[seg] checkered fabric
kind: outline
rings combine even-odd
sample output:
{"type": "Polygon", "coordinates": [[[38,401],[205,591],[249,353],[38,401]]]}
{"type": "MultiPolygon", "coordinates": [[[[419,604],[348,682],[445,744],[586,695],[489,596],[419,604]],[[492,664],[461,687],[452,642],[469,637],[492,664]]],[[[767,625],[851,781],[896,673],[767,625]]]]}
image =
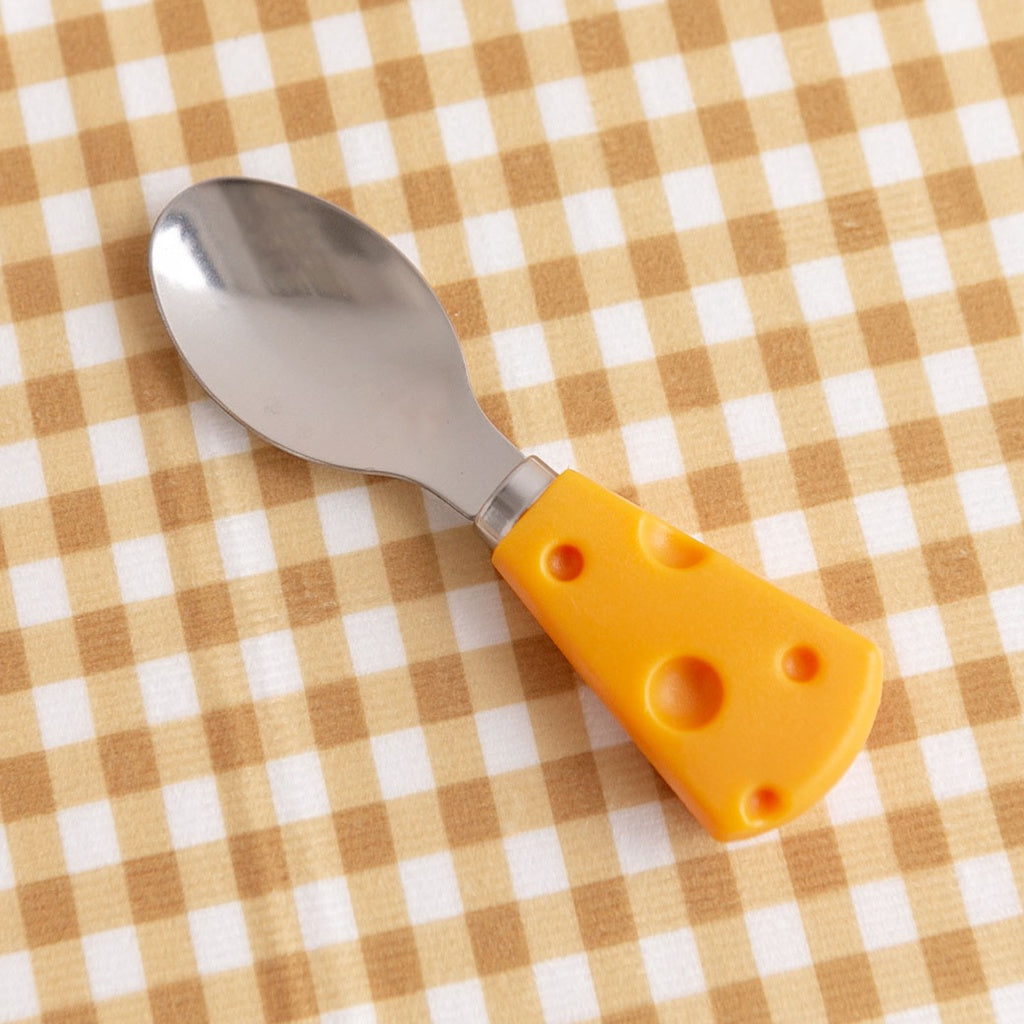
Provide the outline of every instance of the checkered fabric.
{"type": "Polygon", "coordinates": [[[890,1022],[1024,1022],[1024,161],[1024,6],[1012,0],[224,0],[0,0],[0,1020],[54,1024],[294,1022],[890,1022]],[[573,465],[874,638],[888,659],[883,703],[867,749],[827,800],[784,829],[748,843],[719,846],[698,828],[497,578],[471,528],[412,485],[308,465],[252,438],[207,399],[180,363],[155,311],[146,258],[149,225],[175,191],[203,177],[238,173],[289,182],[352,209],[415,258],[451,313],[483,409],[517,444],[560,468],[573,465]]]}

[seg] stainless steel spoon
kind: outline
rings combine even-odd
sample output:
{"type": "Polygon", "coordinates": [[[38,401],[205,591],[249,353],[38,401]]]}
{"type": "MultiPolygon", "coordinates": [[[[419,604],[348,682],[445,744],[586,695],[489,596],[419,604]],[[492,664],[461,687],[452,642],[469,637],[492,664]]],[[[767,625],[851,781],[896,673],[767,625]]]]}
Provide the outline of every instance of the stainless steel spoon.
{"type": "Polygon", "coordinates": [[[812,805],[839,778],[865,740],[879,701],[881,672],[878,652],[866,639],[759,579],[705,546],[570,470],[558,476],[540,460],[524,457],[484,416],[472,394],[457,337],[439,301],[415,267],[388,241],[350,214],[307,194],[268,182],[229,178],[206,181],[183,191],[160,215],[152,232],[150,268],[159,310],[184,361],[211,396],[252,431],[291,453],[322,463],[417,481],[473,522],[492,550],[493,563],[702,824],[717,838],[737,838],[772,828],[812,805]]]}

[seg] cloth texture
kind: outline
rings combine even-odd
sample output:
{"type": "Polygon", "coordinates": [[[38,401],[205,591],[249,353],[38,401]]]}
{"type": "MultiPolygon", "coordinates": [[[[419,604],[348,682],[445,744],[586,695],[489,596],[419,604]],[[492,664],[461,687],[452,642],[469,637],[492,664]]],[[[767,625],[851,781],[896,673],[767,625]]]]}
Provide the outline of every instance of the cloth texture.
{"type": "Polygon", "coordinates": [[[1016,0],[204,0],[0,0],[0,1021],[63,1024],[470,1022],[1019,1024],[1024,1018],[1024,160],[1024,7],[1016,0]],[[247,433],[208,399],[180,361],[158,316],[146,266],[149,231],[163,204],[191,181],[240,174],[290,183],[345,207],[394,240],[432,283],[456,326],[474,390],[490,419],[526,452],[589,475],[874,639],[885,655],[884,699],[866,749],[829,797],[796,821],[751,842],[719,845],[699,828],[496,575],[471,526],[412,484],[303,463],[247,433]]]}

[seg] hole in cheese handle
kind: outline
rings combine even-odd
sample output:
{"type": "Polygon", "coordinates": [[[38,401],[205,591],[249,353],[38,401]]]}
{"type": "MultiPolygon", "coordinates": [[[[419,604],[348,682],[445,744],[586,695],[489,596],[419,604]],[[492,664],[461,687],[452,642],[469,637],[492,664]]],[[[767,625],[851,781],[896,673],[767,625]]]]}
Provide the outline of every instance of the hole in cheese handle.
{"type": "Polygon", "coordinates": [[[615,715],[652,764],[710,834],[723,841],[742,838],[773,828],[809,808],[839,779],[865,741],[877,710],[881,688],[881,657],[872,643],[818,610],[776,588],[725,557],[573,471],[565,471],[548,487],[493,550],[492,562],[579,673],[615,715]]]}

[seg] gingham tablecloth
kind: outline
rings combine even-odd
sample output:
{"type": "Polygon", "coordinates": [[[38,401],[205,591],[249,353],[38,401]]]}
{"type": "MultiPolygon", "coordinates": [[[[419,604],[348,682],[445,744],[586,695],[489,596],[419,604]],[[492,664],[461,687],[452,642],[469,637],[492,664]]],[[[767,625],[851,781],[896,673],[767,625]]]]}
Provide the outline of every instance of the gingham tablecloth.
{"type": "Polygon", "coordinates": [[[939,1024],[1024,1021],[1024,531],[1024,7],[1016,0],[669,0],[362,0],[0,0],[0,1021],[111,1022],[726,1022],[939,1024]],[[471,528],[412,485],[307,465],[257,441],[212,405],[182,367],[156,313],[145,260],[149,227],[163,204],[192,180],[238,173],[289,182],[346,206],[395,240],[419,264],[452,315],[483,408],[516,443],[561,468],[572,464],[874,638],[886,653],[885,697],[867,749],[827,800],[777,833],[726,847],[704,835],[497,578],[471,528]]]}

